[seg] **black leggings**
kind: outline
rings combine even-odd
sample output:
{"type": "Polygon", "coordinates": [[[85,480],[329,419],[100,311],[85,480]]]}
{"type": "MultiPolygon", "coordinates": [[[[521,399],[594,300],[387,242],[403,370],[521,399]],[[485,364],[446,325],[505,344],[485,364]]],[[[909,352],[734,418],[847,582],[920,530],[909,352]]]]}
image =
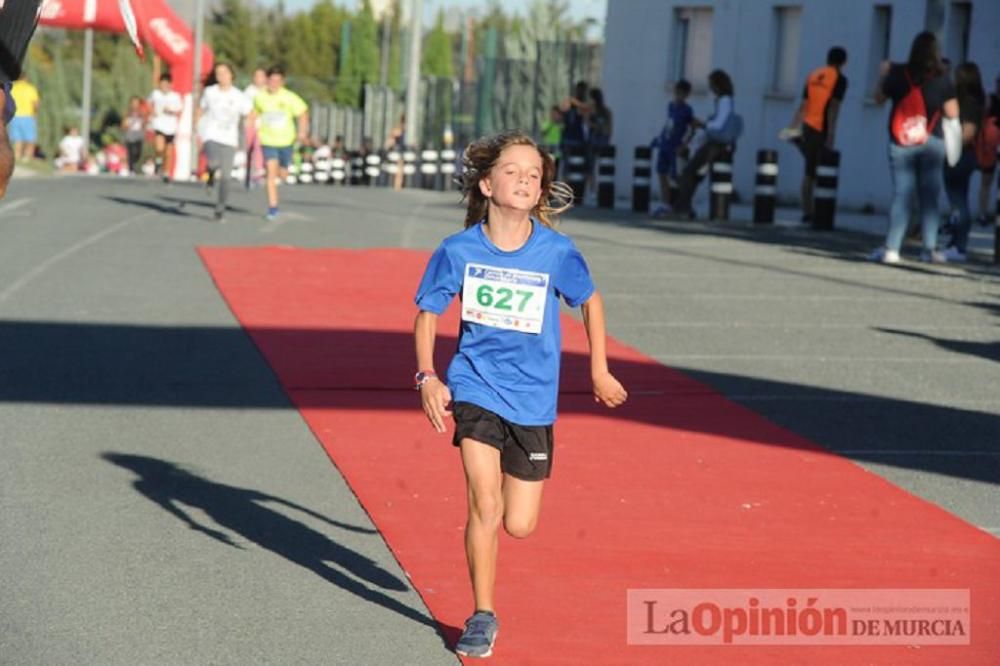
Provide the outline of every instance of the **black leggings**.
{"type": "Polygon", "coordinates": [[[142,139],[137,141],[129,141],[126,143],[128,164],[128,169],[134,174],[139,172],[139,162],[140,161],[143,147],[143,143],[142,139]]]}

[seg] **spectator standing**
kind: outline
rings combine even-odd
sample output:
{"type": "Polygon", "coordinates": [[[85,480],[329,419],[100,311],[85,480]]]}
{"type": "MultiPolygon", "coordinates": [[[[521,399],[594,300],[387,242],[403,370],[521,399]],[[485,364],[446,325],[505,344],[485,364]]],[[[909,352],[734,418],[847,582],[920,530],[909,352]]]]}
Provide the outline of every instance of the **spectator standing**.
{"type": "Polygon", "coordinates": [[[215,221],[223,221],[235,156],[240,140],[240,121],[252,111],[251,101],[233,84],[234,72],[228,63],[220,62],[214,66],[214,76],[216,83],[207,87],[202,94],[198,112],[198,122],[202,124],[205,153],[208,171],[208,186],[218,185],[218,197],[214,213],[215,221]]]}
{"type": "Polygon", "coordinates": [[[808,76],[804,87],[802,101],[791,124],[801,129],[801,134],[797,144],[805,160],[805,170],[801,185],[803,223],[811,223],[813,214],[813,193],[818,163],[824,153],[834,149],[836,125],[841,104],[847,90],[848,82],[842,71],[847,59],[847,51],[841,47],[833,47],[828,51],[826,65],[815,70],[808,76]]]}
{"type": "Polygon", "coordinates": [[[9,133],[10,139],[13,144],[15,157],[17,161],[27,162],[34,158],[38,135],[37,117],[40,101],[40,96],[36,87],[28,80],[27,76],[22,74],[21,78],[14,82],[10,92],[17,110],[9,125],[9,133]]]}
{"type": "Polygon", "coordinates": [[[138,174],[140,169],[140,163],[145,137],[145,129],[147,121],[147,114],[141,98],[137,96],[132,96],[129,101],[129,106],[121,122],[127,152],[128,166],[130,174],[138,174]]]}
{"type": "Polygon", "coordinates": [[[728,74],[722,70],[715,70],[709,74],[708,82],[709,87],[715,97],[714,112],[705,122],[694,117],[691,121],[692,127],[703,129],[703,142],[686,165],[681,175],[672,216],[678,219],[693,219],[695,214],[690,204],[700,179],[702,170],[711,168],[711,164],[724,153],[734,151],[736,141],[742,131],[742,119],[735,113],[734,98],[734,87],[728,74]]]}
{"type": "Polygon", "coordinates": [[[962,154],[956,165],[945,165],[944,174],[944,184],[949,203],[958,216],[950,243],[943,254],[948,262],[963,262],[967,260],[967,247],[971,224],[971,215],[969,205],[969,187],[972,176],[977,167],[976,142],[983,120],[985,108],[985,95],[978,66],[973,63],[963,63],[955,68],[954,81],[962,130],[962,154]]]}
{"type": "Polygon", "coordinates": [[[877,103],[892,100],[889,122],[889,158],[893,179],[894,192],[885,244],[870,256],[873,261],[891,264],[900,262],[900,252],[915,200],[918,206],[922,227],[923,252],[920,259],[931,262],[945,262],[946,257],[935,248],[941,219],[938,204],[941,186],[941,175],[946,155],[945,124],[958,123],[959,108],[953,84],[944,73],[937,40],[932,32],[922,32],[914,38],[907,63],[894,64],[887,61],[881,65],[879,84],[874,96],[877,103]]]}
{"type": "Polygon", "coordinates": [[[561,155],[559,148],[562,142],[563,128],[563,114],[558,105],[555,105],[550,108],[549,117],[541,126],[541,132],[542,148],[552,155],[557,173],[559,168],[559,163],[561,155]]]}
{"type": "Polygon", "coordinates": [[[686,101],[691,91],[691,83],[682,79],[675,84],[673,89],[674,99],[668,104],[666,121],[658,137],[653,140],[651,146],[657,150],[657,161],[656,168],[659,180],[662,204],[652,212],[654,216],[665,216],[668,211],[667,205],[671,203],[671,192],[672,184],[676,184],[678,176],[677,167],[678,154],[687,144],[691,137],[694,115],[692,107],[686,101]]]}
{"type": "Polygon", "coordinates": [[[603,92],[599,89],[595,88],[590,90],[590,112],[587,119],[588,141],[589,147],[587,178],[592,185],[594,174],[594,168],[597,152],[600,148],[611,145],[611,140],[613,129],[613,115],[611,109],[604,102],[603,92]]]}
{"type": "Polygon", "coordinates": [[[309,123],[308,107],[301,97],[286,88],[284,70],[277,65],[268,69],[268,79],[266,89],[257,95],[253,103],[252,123],[259,118],[260,122],[258,133],[265,160],[268,207],[266,220],[275,220],[279,214],[278,183],[286,180],[293,153],[295,141],[303,142],[307,139],[309,123]]]}
{"type": "Polygon", "coordinates": [[[173,163],[174,143],[179,124],[179,120],[183,109],[183,103],[180,96],[172,87],[172,79],[170,73],[165,73],[160,76],[158,87],[150,94],[149,99],[151,110],[151,127],[155,133],[154,142],[157,170],[162,176],[164,182],[169,181],[173,163]]]}
{"type": "MultiPolygon", "coordinates": [[[[264,164],[263,153],[257,135],[258,128],[256,123],[246,122],[245,127],[245,135],[247,154],[247,185],[253,182],[258,184],[264,173],[264,164]]],[[[251,82],[243,91],[245,96],[252,104],[258,94],[266,88],[267,82],[267,69],[258,66],[253,73],[251,82]]]]}
{"type": "MultiPolygon", "coordinates": [[[[589,88],[586,82],[580,80],[574,87],[573,93],[560,106],[563,116],[562,144],[561,149],[562,154],[568,154],[569,150],[583,148],[585,157],[589,154],[587,147],[588,142],[587,133],[587,119],[591,109],[587,101],[589,88]]],[[[589,174],[589,164],[584,172],[589,174]]]]}

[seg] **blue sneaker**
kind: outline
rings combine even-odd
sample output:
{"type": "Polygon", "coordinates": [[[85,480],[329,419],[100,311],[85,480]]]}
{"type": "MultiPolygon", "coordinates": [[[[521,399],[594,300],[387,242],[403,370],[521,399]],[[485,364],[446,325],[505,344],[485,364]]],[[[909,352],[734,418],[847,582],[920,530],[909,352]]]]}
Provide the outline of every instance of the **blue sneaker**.
{"type": "Polygon", "coordinates": [[[465,629],[455,648],[456,653],[462,656],[483,658],[491,656],[498,631],[498,623],[496,617],[493,613],[482,611],[477,611],[465,622],[465,629]]]}
{"type": "Polygon", "coordinates": [[[269,208],[267,213],[264,220],[271,221],[275,220],[278,216],[279,211],[277,207],[269,208]]]}

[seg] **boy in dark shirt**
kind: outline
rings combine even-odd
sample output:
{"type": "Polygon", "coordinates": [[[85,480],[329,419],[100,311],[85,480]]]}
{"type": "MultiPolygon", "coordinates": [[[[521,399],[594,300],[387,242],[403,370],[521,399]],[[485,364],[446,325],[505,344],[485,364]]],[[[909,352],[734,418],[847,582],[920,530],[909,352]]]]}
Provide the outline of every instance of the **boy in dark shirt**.
{"type": "Polygon", "coordinates": [[[671,203],[671,182],[677,182],[677,156],[690,139],[692,127],[691,122],[694,117],[692,107],[686,102],[691,90],[691,84],[682,78],[674,87],[674,99],[669,104],[667,110],[667,120],[658,136],[650,145],[658,150],[657,164],[656,168],[659,180],[662,204],[654,210],[653,216],[664,216],[668,211],[666,204],[671,203]]]}

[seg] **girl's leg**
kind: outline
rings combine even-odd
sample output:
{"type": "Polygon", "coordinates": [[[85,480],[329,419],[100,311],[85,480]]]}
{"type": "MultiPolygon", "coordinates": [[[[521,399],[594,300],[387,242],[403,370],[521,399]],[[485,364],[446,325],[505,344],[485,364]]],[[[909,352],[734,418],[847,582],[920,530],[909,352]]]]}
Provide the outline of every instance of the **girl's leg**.
{"type": "Polygon", "coordinates": [[[265,161],[266,173],[266,189],[269,208],[276,208],[278,204],[277,191],[277,185],[276,180],[280,174],[279,163],[277,159],[269,159],[265,161]]]}
{"type": "Polygon", "coordinates": [[[506,532],[514,538],[525,538],[533,532],[537,524],[540,511],[544,481],[527,481],[505,474],[503,480],[503,523],[506,532]]]}
{"type": "Polygon", "coordinates": [[[944,182],[947,196],[951,207],[958,212],[958,220],[951,243],[955,248],[964,254],[967,250],[968,239],[972,222],[968,199],[970,183],[975,169],[974,157],[969,153],[962,157],[961,161],[953,168],[946,168],[944,182]]]}
{"type": "Polygon", "coordinates": [[[978,200],[978,215],[981,219],[985,218],[989,218],[989,196],[991,191],[993,176],[993,171],[980,170],[980,184],[978,200]]]}
{"type": "Polygon", "coordinates": [[[909,223],[911,202],[915,193],[916,183],[915,165],[912,156],[913,148],[899,146],[892,144],[889,148],[890,167],[894,189],[889,219],[889,226],[885,245],[888,250],[899,252],[909,223]]]}
{"type": "Polygon", "coordinates": [[[460,444],[462,459],[466,477],[468,494],[468,519],[465,532],[465,545],[476,610],[493,611],[498,537],[498,531],[504,515],[503,478],[500,461],[500,453],[497,448],[466,437],[460,444]]]}
{"type": "Polygon", "coordinates": [[[943,140],[932,136],[922,148],[919,155],[917,165],[917,182],[922,224],[923,245],[926,252],[933,252],[936,248],[941,219],[939,206],[939,202],[944,162],[944,145],[943,140]]]}

